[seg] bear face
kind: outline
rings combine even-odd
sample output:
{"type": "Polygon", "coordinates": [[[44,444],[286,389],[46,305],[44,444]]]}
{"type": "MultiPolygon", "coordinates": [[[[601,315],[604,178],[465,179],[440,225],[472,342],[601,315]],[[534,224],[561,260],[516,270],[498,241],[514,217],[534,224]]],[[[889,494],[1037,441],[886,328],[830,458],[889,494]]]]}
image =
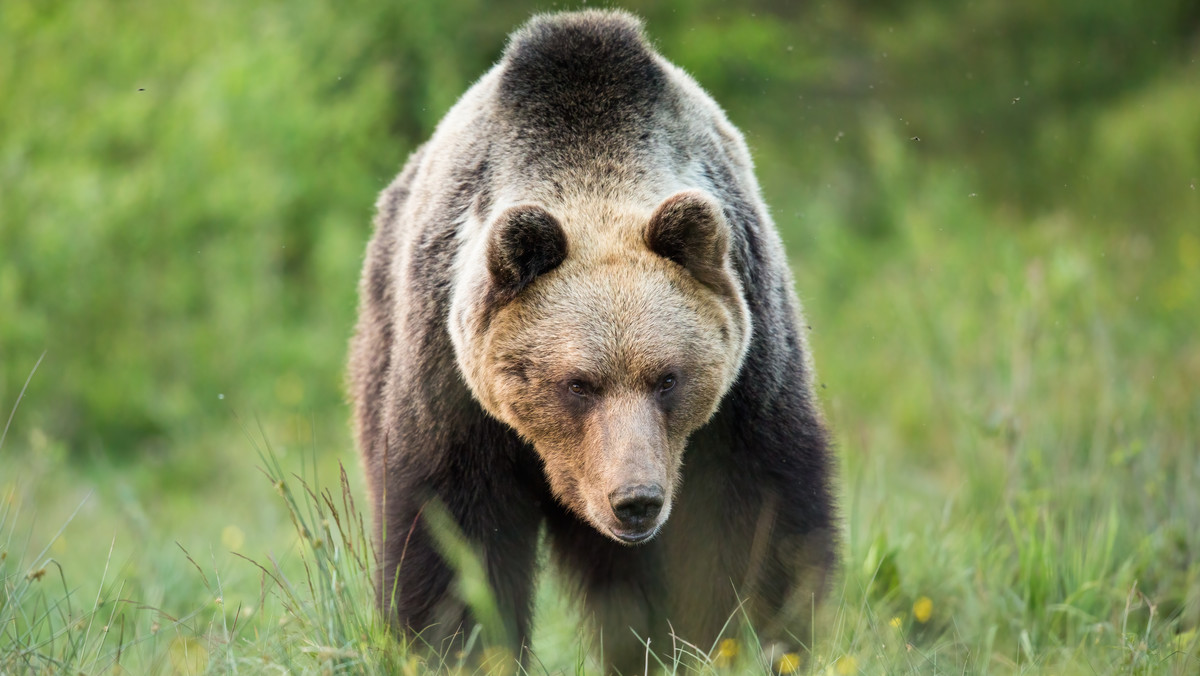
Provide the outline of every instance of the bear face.
{"type": "Polygon", "coordinates": [[[629,206],[582,198],[550,209],[530,204],[507,208],[490,224],[485,248],[462,268],[479,271],[452,305],[452,332],[460,365],[470,388],[486,410],[531,443],[542,460],[552,491],[563,504],[606,536],[630,545],[651,539],[669,516],[689,435],[709,419],[736,378],[750,340],[750,320],[740,286],[729,264],[729,227],[712,197],[692,189],[671,196],[649,213],[629,206]]]}

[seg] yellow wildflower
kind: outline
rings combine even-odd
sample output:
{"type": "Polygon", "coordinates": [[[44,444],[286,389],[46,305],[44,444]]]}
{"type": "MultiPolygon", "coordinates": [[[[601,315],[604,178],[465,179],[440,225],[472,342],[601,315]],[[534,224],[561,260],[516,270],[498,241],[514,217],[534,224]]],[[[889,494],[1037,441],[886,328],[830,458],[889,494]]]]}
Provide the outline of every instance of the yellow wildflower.
{"type": "Polygon", "coordinates": [[[800,656],[796,653],[786,653],[780,657],[776,665],[776,672],[780,674],[787,675],[797,672],[801,663],[800,656]]]}
{"type": "Polygon", "coordinates": [[[720,667],[729,666],[739,653],[739,645],[737,640],[732,638],[727,638],[720,641],[714,655],[714,663],[720,667]]]}
{"type": "Polygon", "coordinates": [[[237,525],[228,525],[221,531],[221,543],[227,549],[233,551],[240,550],[244,544],[245,538],[243,531],[237,525]]]}
{"type": "Polygon", "coordinates": [[[841,657],[836,661],[835,666],[836,673],[840,676],[848,676],[857,673],[857,660],[852,656],[847,655],[841,657]]]}
{"type": "Polygon", "coordinates": [[[481,660],[482,671],[489,676],[512,676],[516,671],[517,663],[515,658],[509,650],[501,647],[492,646],[485,649],[481,660]]]}
{"type": "Polygon", "coordinates": [[[915,619],[922,624],[928,622],[931,617],[933,608],[933,603],[931,599],[925,596],[920,596],[913,605],[913,614],[915,619]]]}
{"type": "Polygon", "coordinates": [[[903,624],[903,620],[901,616],[897,615],[892,617],[889,622],[892,627],[897,629],[901,628],[903,624]]]}

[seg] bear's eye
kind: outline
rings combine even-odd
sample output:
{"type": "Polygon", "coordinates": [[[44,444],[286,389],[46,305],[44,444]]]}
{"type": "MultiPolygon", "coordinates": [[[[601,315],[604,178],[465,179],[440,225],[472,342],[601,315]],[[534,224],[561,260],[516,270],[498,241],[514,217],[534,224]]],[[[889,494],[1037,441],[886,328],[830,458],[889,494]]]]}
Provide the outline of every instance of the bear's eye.
{"type": "Polygon", "coordinates": [[[664,393],[672,390],[676,385],[676,377],[673,375],[668,375],[663,377],[659,384],[659,391],[664,393]]]}
{"type": "Polygon", "coordinates": [[[568,388],[571,393],[577,396],[584,397],[587,393],[587,388],[582,382],[575,380],[576,381],[569,381],[568,388]]]}

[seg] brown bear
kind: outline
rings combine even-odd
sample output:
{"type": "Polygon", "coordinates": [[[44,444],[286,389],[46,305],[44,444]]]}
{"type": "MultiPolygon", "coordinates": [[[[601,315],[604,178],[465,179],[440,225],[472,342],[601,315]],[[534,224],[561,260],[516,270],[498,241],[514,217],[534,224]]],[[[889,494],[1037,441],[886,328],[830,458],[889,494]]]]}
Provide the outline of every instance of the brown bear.
{"type": "Polygon", "coordinates": [[[513,649],[527,647],[539,535],[543,531],[558,569],[576,585],[609,670],[641,672],[648,649],[661,656],[684,641],[705,649],[747,620],[763,640],[799,647],[808,641],[812,611],[836,558],[829,443],[812,385],[812,374],[787,259],[762,199],[745,142],[718,107],[689,76],[651,49],[636,18],[619,11],[587,11],[535,17],[513,35],[500,62],[465,93],[381,197],[360,286],[360,315],[349,365],[358,441],[371,494],[380,555],[379,604],[406,632],[439,650],[460,646],[476,621],[453,585],[455,574],[430,531],[428,505],[435,500],[478,553],[513,649]]]}

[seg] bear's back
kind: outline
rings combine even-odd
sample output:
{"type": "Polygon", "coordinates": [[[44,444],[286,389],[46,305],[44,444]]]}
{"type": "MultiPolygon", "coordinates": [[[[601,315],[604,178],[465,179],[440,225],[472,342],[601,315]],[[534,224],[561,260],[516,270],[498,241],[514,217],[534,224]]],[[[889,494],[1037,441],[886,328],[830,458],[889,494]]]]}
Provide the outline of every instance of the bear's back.
{"type": "MultiPolygon", "coordinates": [[[[605,195],[650,209],[668,194],[691,187],[723,192],[720,182],[735,181],[737,191],[757,201],[758,189],[745,143],[718,105],[685,73],[657,54],[645,39],[639,19],[621,11],[592,11],[536,16],[512,37],[501,60],[465,93],[442,121],[429,144],[439,152],[425,155],[415,178],[415,202],[423,205],[422,188],[427,185],[429,200],[455,199],[450,208],[460,217],[473,205],[481,220],[512,201],[535,201],[551,209],[569,204],[581,196],[605,195]],[[451,195],[444,188],[462,186],[451,195]]],[[[447,223],[442,214],[434,220],[447,223]]]]}
{"type": "Polygon", "coordinates": [[[554,144],[575,144],[598,135],[608,136],[634,133],[649,127],[667,86],[667,75],[646,43],[639,21],[624,13],[595,11],[535,18],[512,37],[500,65],[497,101],[503,119],[514,120],[523,136],[554,144]]]}

